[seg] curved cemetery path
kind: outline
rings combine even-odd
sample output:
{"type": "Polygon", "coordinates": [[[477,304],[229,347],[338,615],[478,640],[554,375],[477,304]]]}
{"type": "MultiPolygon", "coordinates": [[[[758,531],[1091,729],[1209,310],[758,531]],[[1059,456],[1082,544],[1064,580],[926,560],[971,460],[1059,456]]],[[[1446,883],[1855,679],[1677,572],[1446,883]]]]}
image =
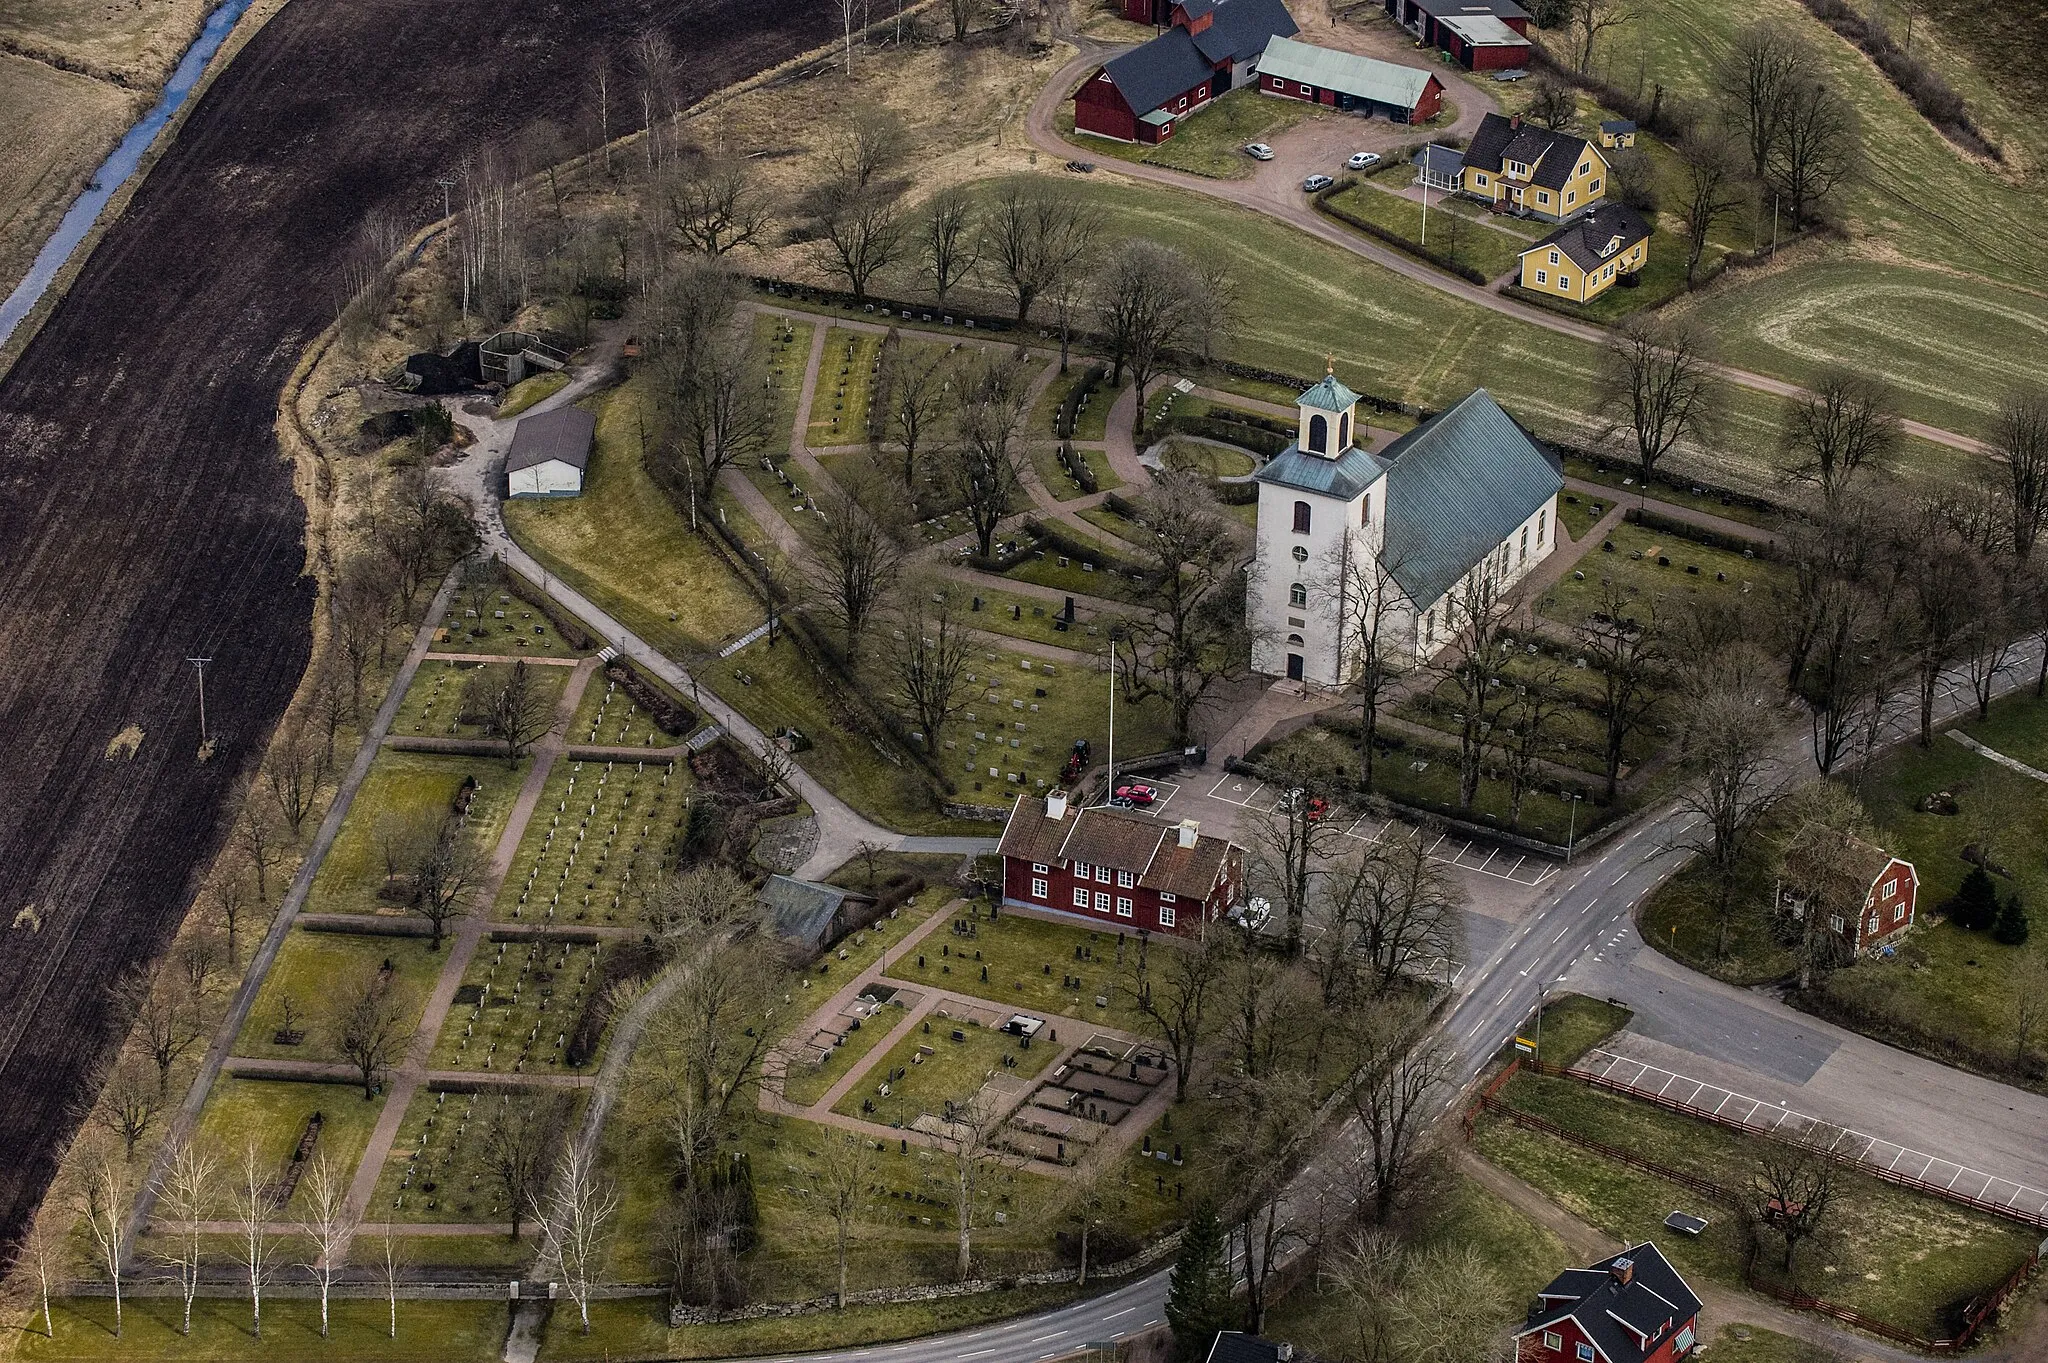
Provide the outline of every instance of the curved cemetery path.
{"type": "Polygon", "coordinates": [[[0,1093],[0,1244],[38,1201],[83,1096],[85,1073],[127,1027],[104,1003],[106,982],[163,951],[224,831],[224,814],[307,662],[313,590],[302,576],[304,515],[273,435],[279,391],[305,344],[330,320],[349,241],[373,212],[421,223],[441,209],[433,179],[482,146],[539,119],[576,120],[597,55],[622,53],[643,29],[661,27],[692,58],[681,70],[688,100],[829,39],[838,28],[823,6],[766,10],[741,0],[535,0],[512,25],[490,0],[286,5],[218,77],[0,388],[0,719],[0,863],[9,869],[0,923],[32,905],[42,926],[0,933],[0,1093]],[[200,766],[191,656],[210,656],[208,718],[228,740],[222,757],[200,766]],[[132,761],[107,761],[107,740],[131,723],[146,735],[132,761]]]}

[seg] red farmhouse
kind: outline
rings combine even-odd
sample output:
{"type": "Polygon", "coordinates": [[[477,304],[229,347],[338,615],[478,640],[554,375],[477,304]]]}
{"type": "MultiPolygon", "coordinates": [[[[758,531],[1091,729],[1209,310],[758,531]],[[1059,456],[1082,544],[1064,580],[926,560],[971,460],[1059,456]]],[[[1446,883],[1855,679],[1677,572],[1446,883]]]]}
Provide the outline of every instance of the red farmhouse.
{"type": "Polygon", "coordinates": [[[1168,825],[1141,814],[1100,807],[1073,809],[1062,792],[1042,799],[1019,795],[998,848],[1004,860],[1004,904],[1082,918],[1105,927],[1156,930],[1191,936],[1239,902],[1244,881],[1244,850],[1225,839],[1201,835],[1194,820],[1168,825]]]}
{"type": "Polygon", "coordinates": [[[1676,1363],[1692,1354],[1697,1334],[1697,1319],[1702,1303],[1652,1243],[1644,1243],[1585,1269],[1567,1269],[1540,1293],[1523,1330],[1516,1334],[1516,1363],[1676,1363]]]}
{"type": "Polygon", "coordinates": [[[1529,13],[1513,0],[1383,0],[1388,14],[1425,44],[1446,52],[1468,70],[1492,70],[1525,67],[1532,58],[1533,45],[1527,37],[1529,13]]]}
{"type": "Polygon", "coordinates": [[[1110,60],[1075,91],[1075,131],[1123,141],[1155,144],[1170,137],[1179,119],[1207,106],[1213,98],[1254,79],[1258,60],[1273,36],[1291,36],[1299,30],[1280,0],[1180,0],[1164,13],[1173,26],[1155,38],[1110,60]]]}
{"type": "Polygon", "coordinates": [[[1796,847],[1787,859],[1780,901],[1795,919],[1803,918],[1808,906],[1804,886],[1816,883],[1836,865],[1844,866],[1859,886],[1867,887],[1860,910],[1851,921],[1838,912],[1830,915],[1828,927],[1853,954],[1873,950],[1913,925],[1917,901],[1918,879],[1914,865],[1860,839],[1844,834],[1842,846],[1812,849],[1811,862],[1805,848],[1796,847]]]}

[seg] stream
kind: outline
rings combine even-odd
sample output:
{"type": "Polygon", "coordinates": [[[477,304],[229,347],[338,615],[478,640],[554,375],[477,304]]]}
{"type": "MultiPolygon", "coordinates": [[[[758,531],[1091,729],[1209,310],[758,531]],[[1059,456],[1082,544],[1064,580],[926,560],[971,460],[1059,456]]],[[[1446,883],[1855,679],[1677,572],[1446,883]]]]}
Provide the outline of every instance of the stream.
{"type": "Polygon", "coordinates": [[[252,0],[224,0],[209,15],[200,32],[176,66],[155,105],[132,126],[75,199],[19,284],[0,306],[0,344],[5,344],[17,326],[31,311],[90,232],[110,198],[134,172],[167,123],[187,99],[210,62],[252,0]]]}

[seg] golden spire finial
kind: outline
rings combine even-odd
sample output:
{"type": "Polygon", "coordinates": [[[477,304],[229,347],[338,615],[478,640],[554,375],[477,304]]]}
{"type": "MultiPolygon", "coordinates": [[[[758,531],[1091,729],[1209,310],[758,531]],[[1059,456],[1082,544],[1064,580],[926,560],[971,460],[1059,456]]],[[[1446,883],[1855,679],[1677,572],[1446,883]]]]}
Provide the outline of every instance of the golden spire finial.
{"type": "Polygon", "coordinates": [[[1326,352],[1326,376],[1330,377],[1334,377],[1334,358],[1333,353],[1326,352]]]}

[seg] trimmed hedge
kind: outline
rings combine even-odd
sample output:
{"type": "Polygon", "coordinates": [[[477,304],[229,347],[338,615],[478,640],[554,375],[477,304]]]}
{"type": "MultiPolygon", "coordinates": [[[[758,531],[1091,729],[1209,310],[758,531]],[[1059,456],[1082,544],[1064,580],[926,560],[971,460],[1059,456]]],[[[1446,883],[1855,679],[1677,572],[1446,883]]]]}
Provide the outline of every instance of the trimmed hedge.
{"type": "Polygon", "coordinates": [[[1483,272],[1462,264],[1437,251],[1352,213],[1331,201],[1328,197],[1333,188],[1319,193],[1314,201],[1318,211],[1341,221],[1408,254],[1418,257],[1468,282],[1483,287],[1491,281],[1483,272]]]}
{"type": "Polygon", "coordinates": [[[1190,435],[1200,436],[1245,448],[1270,459],[1278,456],[1292,440],[1291,434],[1273,430],[1228,416],[1210,414],[1197,417],[1170,417],[1166,429],[1178,430],[1190,435]]]}
{"type": "Polygon", "coordinates": [[[589,650],[597,646],[597,642],[580,622],[563,610],[549,597],[517,572],[507,569],[501,575],[507,584],[510,593],[541,612],[550,625],[569,647],[579,652],[589,650]]]}
{"type": "Polygon", "coordinates": [[[1135,575],[1141,586],[1150,582],[1150,574],[1139,564],[1106,551],[1102,547],[1084,541],[1038,519],[1034,518],[1025,522],[1025,529],[1040,546],[1070,558],[1094,563],[1098,570],[1107,570],[1129,579],[1135,575]]]}
{"type": "Polygon", "coordinates": [[[673,737],[687,735],[696,725],[696,716],[688,707],[677,702],[648,678],[628,659],[621,657],[608,663],[605,670],[608,678],[618,684],[633,702],[646,711],[663,732],[673,737]]]}
{"type": "Polygon", "coordinates": [[[1099,483],[1094,471],[1084,456],[1064,439],[1058,450],[1058,458],[1063,467],[1085,493],[1093,494],[1099,490],[1099,483]]]}
{"type": "Polygon", "coordinates": [[[1056,413],[1054,435],[1064,442],[1072,439],[1080,410],[1085,400],[1098,389],[1106,373],[1106,366],[1098,362],[1090,365],[1082,378],[1071,387],[1056,413]]]}
{"type": "Polygon", "coordinates": [[[1710,548],[1740,554],[1747,554],[1763,561],[1774,557],[1773,545],[1760,539],[1750,539],[1726,534],[1646,508],[1628,508],[1623,515],[1627,522],[1658,533],[1669,535],[1710,548]]]}

